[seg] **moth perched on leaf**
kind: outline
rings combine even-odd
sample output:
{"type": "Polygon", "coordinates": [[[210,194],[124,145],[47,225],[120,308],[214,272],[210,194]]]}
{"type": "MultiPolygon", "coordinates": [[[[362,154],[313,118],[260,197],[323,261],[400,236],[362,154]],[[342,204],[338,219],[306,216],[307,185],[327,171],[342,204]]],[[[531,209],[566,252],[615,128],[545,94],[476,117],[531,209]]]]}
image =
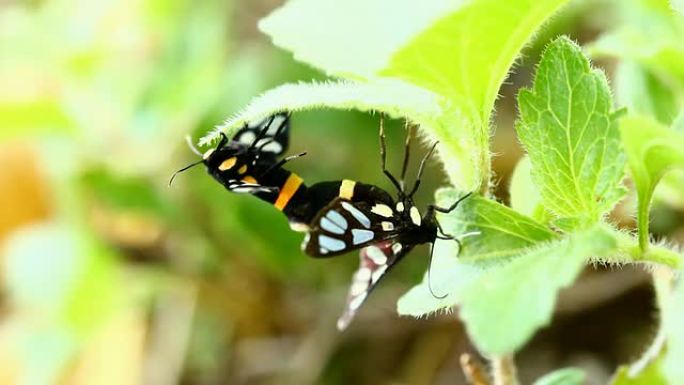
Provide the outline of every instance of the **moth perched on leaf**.
{"type": "MultiPolygon", "coordinates": [[[[447,208],[430,205],[423,216],[414,204],[413,197],[419,187],[425,164],[434,151],[437,143],[432,146],[421,161],[415,182],[410,190],[406,190],[404,181],[409,158],[411,130],[407,134],[403,166],[400,179],[395,178],[386,168],[386,157],[384,127],[381,120],[380,135],[382,170],[397,190],[397,199],[377,199],[370,197],[363,199],[356,197],[338,197],[320,211],[310,224],[311,230],[307,235],[302,246],[305,252],[314,257],[330,257],[346,253],[360,248],[360,266],[354,275],[347,299],[345,309],[337,324],[340,331],[347,327],[369,294],[386,274],[417,245],[428,243],[432,244],[437,239],[460,241],[454,236],[445,234],[436,218],[436,212],[448,213],[454,210],[469,194],[462,197],[447,208]]],[[[390,197],[389,193],[377,195],[390,197]]]]}
{"type": "Polygon", "coordinates": [[[301,177],[283,167],[288,162],[306,154],[302,153],[282,158],[289,145],[290,115],[286,113],[278,113],[256,124],[249,124],[242,128],[230,139],[223,134],[218,145],[202,154],[188,141],[190,148],[202,159],[174,173],[169,185],[177,174],[203,162],[209,174],[230,191],[240,193],[247,193],[267,202],[286,215],[293,231],[307,231],[310,222],[319,210],[338,197],[356,200],[372,199],[391,202],[391,196],[375,186],[348,180],[321,182],[307,187],[301,177]]]}

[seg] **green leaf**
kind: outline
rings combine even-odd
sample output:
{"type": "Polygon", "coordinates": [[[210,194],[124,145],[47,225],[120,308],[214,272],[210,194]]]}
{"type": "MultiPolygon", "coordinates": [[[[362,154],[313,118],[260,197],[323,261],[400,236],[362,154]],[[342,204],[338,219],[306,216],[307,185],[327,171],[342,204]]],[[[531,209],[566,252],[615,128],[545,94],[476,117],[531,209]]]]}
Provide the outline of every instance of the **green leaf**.
{"type": "Polygon", "coordinates": [[[531,159],[533,179],[540,189],[544,206],[558,218],[556,224],[563,229],[589,225],[596,222],[613,207],[625,191],[620,184],[623,175],[624,155],[620,147],[619,134],[615,113],[611,112],[611,98],[605,74],[598,70],[593,70],[578,46],[568,39],[562,37],[551,43],[544,52],[535,77],[533,88],[522,90],[518,97],[521,116],[516,126],[519,136],[531,159]]]}
{"type": "Polygon", "coordinates": [[[621,135],[628,158],[628,163],[633,180],[637,187],[638,203],[637,215],[639,234],[639,242],[643,251],[647,248],[648,241],[649,207],[655,186],[666,172],[673,168],[684,168],[684,154],[681,150],[684,146],[684,135],[668,128],[648,117],[636,116],[630,116],[623,119],[620,124],[621,135]]]}
{"type": "Polygon", "coordinates": [[[409,0],[352,0],[340,3],[329,0],[291,0],[262,21],[260,27],[279,45],[293,52],[296,58],[318,67],[330,74],[357,80],[375,82],[378,76],[400,78],[448,97],[448,108],[443,108],[443,115],[432,115],[430,125],[422,125],[430,137],[441,142],[439,155],[453,184],[465,191],[481,189],[489,174],[489,121],[499,88],[522,47],[546,19],[567,0],[517,0],[503,4],[494,0],[481,0],[473,2],[430,0],[418,4],[409,0]],[[474,33],[478,34],[478,39],[471,39],[474,33]]]}
{"type": "Polygon", "coordinates": [[[440,97],[428,91],[401,81],[388,79],[370,83],[362,83],[346,81],[318,83],[285,84],[270,90],[252,100],[246,108],[225,121],[221,126],[201,139],[200,144],[205,145],[217,139],[221,131],[230,136],[246,123],[261,120],[276,112],[287,111],[300,111],[324,108],[349,109],[357,109],[363,111],[381,111],[392,117],[408,117],[416,123],[429,127],[434,123],[434,117],[443,114],[440,97]]]}
{"type": "Polygon", "coordinates": [[[504,354],[514,352],[530,339],[537,329],[548,324],[552,316],[557,294],[560,289],[572,284],[589,258],[608,253],[616,247],[615,239],[605,230],[597,228],[570,235],[565,239],[540,245],[508,263],[488,270],[470,284],[460,294],[461,316],[474,343],[481,351],[491,354],[504,354]]]}
{"type": "Polygon", "coordinates": [[[541,206],[541,197],[540,193],[532,179],[531,172],[531,163],[529,157],[525,156],[520,160],[516,166],[511,179],[510,190],[509,188],[511,208],[527,216],[538,219],[543,216],[543,206],[541,206]]]}
{"type": "Polygon", "coordinates": [[[482,123],[486,123],[487,118],[491,112],[501,84],[506,77],[515,59],[524,45],[535,31],[566,1],[562,0],[516,0],[503,3],[496,0],[481,0],[466,3],[459,9],[436,23],[395,54],[390,65],[383,74],[402,78],[449,97],[466,111],[480,118],[482,123]]]}
{"type": "MultiPolygon", "coordinates": [[[[437,295],[450,294],[444,300],[431,299],[426,282],[413,288],[398,301],[398,312],[403,315],[422,316],[432,311],[460,304],[460,315],[474,344],[485,354],[498,355],[514,352],[530,339],[535,331],[549,322],[553,313],[557,292],[574,281],[589,258],[602,256],[615,251],[617,244],[611,232],[603,228],[594,228],[573,234],[567,238],[543,243],[528,249],[521,255],[507,262],[488,260],[473,262],[461,261],[443,255],[436,249],[432,269],[432,286],[437,295]]],[[[469,243],[463,242],[466,249],[469,243]]]]}
{"type": "MultiPolygon", "coordinates": [[[[446,233],[455,235],[473,233],[478,234],[464,239],[463,247],[459,254],[457,245],[453,241],[437,242],[452,245],[454,252],[447,254],[451,256],[458,255],[459,259],[472,261],[480,259],[509,258],[519,254],[529,247],[538,243],[555,239],[556,234],[541,224],[497,202],[478,196],[471,196],[463,201],[456,210],[449,214],[443,214],[438,216],[439,221],[446,233]]],[[[453,189],[441,189],[436,194],[436,200],[442,207],[447,207],[457,199],[457,195],[453,189]]]]}
{"type": "Polygon", "coordinates": [[[631,373],[630,366],[621,366],[611,381],[609,385],[661,385],[676,384],[680,382],[669,382],[663,377],[662,370],[662,358],[658,358],[637,373],[631,373]]]}
{"type": "Polygon", "coordinates": [[[655,1],[632,1],[621,3],[623,19],[621,24],[603,35],[587,48],[593,57],[603,57],[610,56],[638,62],[661,80],[680,93],[684,90],[684,70],[681,65],[684,58],[684,18],[674,12],[666,0],[659,0],[655,1]]]}
{"type": "Polygon", "coordinates": [[[684,359],[684,282],[682,278],[684,271],[680,270],[677,284],[672,294],[662,306],[663,327],[667,337],[667,351],[663,361],[663,365],[662,370],[669,384],[684,384],[684,367],[682,363],[684,359]]]}
{"type": "Polygon", "coordinates": [[[412,0],[349,0],[342,2],[334,0],[291,0],[260,21],[259,28],[273,39],[274,44],[291,51],[296,59],[312,65],[331,75],[355,79],[369,79],[386,66],[392,54],[407,43],[412,38],[444,15],[448,14],[461,5],[461,0],[424,0],[418,5],[412,0]]]}
{"type": "Polygon", "coordinates": [[[616,98],[619,105],[625,106],[632,113],[651,115],[657,118],[661,123],[668,124],[672,122],[678,111],[676,96],[671,88],[653,74],[650,70],[630,59],[626,59],[619,62],[615,77],[616,98]]]}
{"type": "Polygon", "coordinates": [[[547,374],[535,381],[533,385],[580,385],[584,383],[586,375],[582,370],[575,368],[564,368],[547,374]]]}
{"type": "MultiPolygon", "coordinates": [[[[403,315],[420,316],[442,309],[450,307],[458,303],[461,290],[473,279],[479,277],[483,270],[498,265],[523,252],[535,244],[555,239],[556,235],[541,224],[498,203],[478,196],[471,196],[462,202],[456,210],[450,214],[440,216],[439,221],[446,233],[455,235],[472,234],[462,239],[463,248],[459,255],[458,245],[452,241],[437,241],[435,245],[431,277],[431,283],[435,292],[449,294],[445,299],[436,299],[429,290],[427,277],[398,301],[398,312],[403,315]]],[[[462,195],[451,189],[443,189],[437,192],[437,202],[442,206],[448,206],[462,195]]]]}
{"type": "MultiPolygon", "coordinates": [[[[395,54],[389,66],[383,71],[383,75],[397,77],[429,89],[448,98],[458,119],[454,126],[442,125],[444,129],[435,131],[434,136],[443,143],[458,143],[463,136],[475,142],[476,152],[463,152],[462,148],[447,146],[440,156],[446,165],[457,163],[463,164],[462,168],[476,170],[475,183],[489,183],[482,179],[489,174],[490,161],[489,146],[489,123],[500,87],[523,46],[540,27],[567,0],[518,0],[503,2],[495,0],[481,0],[464,3],[459,9],[440,20],[395,54]]],[[[459,170],[447,167],[446,172],[457,187],[466,190],[477,189],[478,185],[470,185],[459,176],[459,170]]]]}

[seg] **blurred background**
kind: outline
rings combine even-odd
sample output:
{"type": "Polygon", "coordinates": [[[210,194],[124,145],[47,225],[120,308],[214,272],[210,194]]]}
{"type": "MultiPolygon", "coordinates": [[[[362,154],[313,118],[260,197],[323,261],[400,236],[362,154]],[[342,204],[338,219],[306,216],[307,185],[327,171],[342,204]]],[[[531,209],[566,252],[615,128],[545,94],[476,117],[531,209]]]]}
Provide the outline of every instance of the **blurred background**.
{"type": "MultiPolygon", "coordinates": [[[[283,82],[324,78],[319,72],[293,61],[290,55],[273,47],[255,26],[283,0],[99,0],[0,0],[0,384],[464,384],[458,361],[461,352],[475,353],[454,314],[418,320],[397,317],[395,310],[396,299],[421,279],[428,262],[427,248],[416,249],[374,293],[348,331],[339,334],[334,327],[358,260],[355,254],[317,261],[300,252],[301,235],[291,232],[284,217],[263,202],[227,192],[198,167],[180,176],[172,187],[166,186],[171,173],[196,159],[182,139],[188,133],[197,139],[259,93],[283,82]]],[[[553,325],[541,331],[517,357],[522,380],[526,383],[556,367],[575,365],[590,371],[588,384],[604,384],[618,364],[637,358],[656,331],[657,319],[647,273],[632,268],[609,272],[598,266],[586,272],[576,286],[563,293],[553,325]]],[[[580,1],[569,6],[538,35],[502,89],[496,116],[494,141],[496,196],[506,202],[509,178],[521,154],[513,129],[517,88],[528,85],[541,49],[553,37],[564,33],[584,44],[634,21],[637,33],[666,33],[681,37],[662,1],[637,0],[624,2],[580,1]]],[[[376,117],[353,112],[320,111],[293,115],[291,153],[308,150],[308,156],[290,165],[309,182],[349,178],[390,187],[380,175],[376,117]]],[[[640,57],[603,54],[597,60],[619,87],[621,74],[639,72],[647,86],[669,95],[665,104],[654,104],[659,119],[671,122],[681,99],[683,86],[640,57]]],[[[672,176],[655,208],[653,229],[675,241],[684,239],[681,176],[672,176]]],[[[417,200],[423,208],[445,178],[434,161],[417,200]]],[[[398,169],[404,132],[399,121],[390,123],[390,159],[398,169]]],[[[612,215],[625,228],[633,228],[633,196],[612,215]]],[[[615,91],[621,104],[645,100],[630,84],[615,91]]]]}

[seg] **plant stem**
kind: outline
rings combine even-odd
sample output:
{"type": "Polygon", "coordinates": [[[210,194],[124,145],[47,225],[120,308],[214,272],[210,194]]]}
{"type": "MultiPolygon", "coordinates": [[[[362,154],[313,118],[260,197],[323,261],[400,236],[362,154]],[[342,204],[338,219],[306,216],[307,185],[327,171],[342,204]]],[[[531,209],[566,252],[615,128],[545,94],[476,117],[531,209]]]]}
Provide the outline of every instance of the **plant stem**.
{"type": "Polygon", "coordinates": [[[519,385],[519,382],[517,378],[517,371],[514,360],[513,354],[507,354],[509,355],[497,356],[492,359],[492,373],[494,381],[494,385],[519,385]]]}
{"type": "Polygon", "coordinates": [[[653,192],[653,188],[641,194],[638,194],[637,201],[638,199],[637,210],[637,220],[638,236],[639,246],[642,252],[647,253],[649,246],[649,223],[650,221],[649,216],[650,202],[653,192]]]}
{"type": "Polygon", "coordinates": [[[611,230],[613,234],[618,244],[618,251],[627,258],[620,261],[625,263],[634,262],[648,262],[653,263],[673,269],[678,269],[682,263],[682,255],[663,246],[651,245],[644,251],[641,246],[641,237],[637,240],[626,234],[613,229],[611,230]]]}
{"type": "Polygon", "coordinates": [[[474,385],[491,385],[490,380],[486,374],[480,363],[470,355],[465,353],[460,356],[460,361],[462,369],[464,373],[469,384],[474,385]]]}

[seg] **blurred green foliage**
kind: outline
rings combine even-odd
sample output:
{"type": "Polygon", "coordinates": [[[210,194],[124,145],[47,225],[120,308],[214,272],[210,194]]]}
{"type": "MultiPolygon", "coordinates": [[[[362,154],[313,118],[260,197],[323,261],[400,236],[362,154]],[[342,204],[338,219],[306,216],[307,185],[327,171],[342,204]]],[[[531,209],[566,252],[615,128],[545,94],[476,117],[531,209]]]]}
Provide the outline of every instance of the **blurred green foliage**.
{"type": "MultiPolygon", "coordinates": [[[[0,329],[0,384],[273,384],[422,383],[451,382],[461,369],[449,363],[450,352],[463,350],[463,333],[451,320],[432,323],[395,319],[394,300],[425,272],[428,249],[419,247],[378,289],[358,327],[341,336],[332,330],[357,257],[322,260],[307,259],[299,250],[301,235],[289,231],[285,218],[263,202],[227,192],[198,168],[181,175],[170,188],[166,184],[171,173],[196,159],[182,139],[188,133],[195,140],[245,106],[254,96],[285,82],[324,80],[324,75],[276,49],[257,30],[258,21],[278,5],[273,1],[108,0],[92,2],[82,0],[16,1],[0,1],[0,243],[3,268],[0,329]]],[[[593,4],[582,0],[567,8],[540,33],[518,68],[523,83],[543,46],[557,33],[610,30],[589,52],[621,59],[616,75],[618,101],[669,126],[680,111],[683,82],[681,78],[682,24],[663,8],[664,2],[633,0],[613,27],[606,20],[592,20],[593,4]]],[[[280,29],[324,44],[299,47],[307,58],[330,52],[341,57],[326,64],[342,67],[391,54],[386,38],[401,44],[461,2],[432,2],[415,15],[409,2],[381,2],[360,21],[355,13],[314,12],[296,25],[263,23],[263,30],[280,29]],[[307,22],[342,33],[339,41],[369,41],[370,49],[355,55],[325,40],[307,22]],[[410,34],[395,34],[396,18],[382,17],[388,6],[416,29],[410,34]],[[385,34],[373,41],[352,25],[383,26],[385,34]]],[[[313,111],[294,114],[292,154],[306,150],[307,157],[292,164],[292,168],[311,182],[349,177],[390,188],[379,171],[377,116],[347,111],[313,111]]],[[[458,42],[463,46],[476,45],[468,73],[450,74],[473,82],[470,89],[448,91],[467,116],[437,124],[436,135],[457,147],[459,138],[447,130],[453,124],[478,133],[477,151],[489,162],[490,121],[499,86],[520,49],[544,17],[492,25],[486,40],[509,39],[511,30],[519,29],[510,51],[487,50],[478,39],[458,42]]],[[[419,43],[439,44],[440,30],[427,30],[417,43],[406,46],[409,61],[394,59],[391,71],[401,71],[424,58],[419,43]]],[[[445,158],[452,177],[472,184],[483,164],[457,172],[458,165],[474,148],[468,143],[445,158]]],[[[448,56],[431,49],[428,62],[420,63],[420,81],[433,85],[433,66],[451,68],[458,46],[448,56]]],[[[433,200],[433,191],[445,181],[438,165],[432,164],[417,199],[421,207],[433,200]]],[[[403,121],[389,121],[390,163],[398,167],[403,140],[403,121]]],[[[487,8],[473,7],[467,15],[473,24],[446,23],[457,29],[476,28],[477,20],[491,22],[487,8]]],[[[514,209],[520,210],[520,196],[535,195],[528,174],[517,178],[514,209]]],[[[548,0],[537,4],[545,16],[563,2],[548,0]]],[[[485,293],[500,300],[509,288],[502,284],[485,293]]],[[[536,271],[513,271],[544,276],[557,265],[550,262],[536,271]]],[[[501,203],[483,201],[496,214],[510,214],[501,203]]],[[[679,192],[680,179],[665,177],[672,196],[679,192]]],[[[548,220],[533,204],[524,209],[538,220],[548,220]]],[[[486,318],[491,310],[472,305],[474,317],[486,318]]],[[[570,260],[571,268],[557,274],[574,278],[580,269],[570,260]]],[[[579,373],[569,371],[557,375],[578,382],[579,373]]],[[[469,292],[468,300],[479,306],[477,287],[469,292]]],[[[528,312],[547,321],[551,310],[528,312]]],[[[499,105],[504,111],[512,105],[510,94],[499,105]]],[[[519,297],[535,290],[533,279],[519,297]]],[[[486,326],[497,330],[498,320],[490,319],[486,326]]],[[[426,312],[442,305],[425,302],[426,312]]],[[[505,113],[499,123],[498,130],[505,131],[505,113]]],[[[507,7],[484,1],[504,13],[507,7]]],[[[530,379],[551,369],[541,367],[530,379]]],[[[364,1],[349,3],[366,10],[364,1]]]]}

